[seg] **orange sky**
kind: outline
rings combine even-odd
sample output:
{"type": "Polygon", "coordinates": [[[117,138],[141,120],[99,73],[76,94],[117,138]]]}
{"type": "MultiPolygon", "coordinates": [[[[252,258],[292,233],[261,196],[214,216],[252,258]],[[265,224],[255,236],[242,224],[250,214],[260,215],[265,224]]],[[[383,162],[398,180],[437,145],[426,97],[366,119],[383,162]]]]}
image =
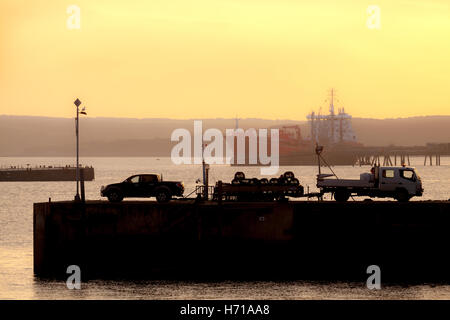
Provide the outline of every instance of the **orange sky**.
{"type": "Polygon", "coordinates": [[[325,111],[327,91],[332,87],[336,88],[340,103],[352,116],[379,118],[424,115],[450,115],[450,0],[377,0],[373,1],[349,0],[150,0],[135,1],[93,0],[0,0],[0,114],[72,117],[74,110],[73,101],[78,96],[87,107],[89,116],[128,117],[211,118],[246,117],[305,120],[306,114],[320,107],[325,111]],[[366,27],[366,9],[372,3],[381,8],[381,30],[372,30],[366,27]],[[81,9],[81,30],[68,30],[66,7],[76,3],[81,9]]]}

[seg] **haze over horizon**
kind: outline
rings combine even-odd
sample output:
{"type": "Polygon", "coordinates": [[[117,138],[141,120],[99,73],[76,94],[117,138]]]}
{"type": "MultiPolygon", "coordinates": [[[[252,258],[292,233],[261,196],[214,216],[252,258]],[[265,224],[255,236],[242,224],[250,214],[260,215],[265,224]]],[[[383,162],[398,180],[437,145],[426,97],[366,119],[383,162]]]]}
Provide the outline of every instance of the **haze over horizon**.
{"type": "MultiPolygon", "coordinates": [[[[244,120],[279,121],[284,121],[307,122],[309,119],[302,119],[276,118],[272,119],[260,117],[252,116],[247,117],[243,118],[238,115],[235,117],[201,117],[195,118],[191,117],[185,118],[156,117],[139,117],[103,116],[99,115],[95,116],[89,116],[89,114],[86,116],[92,119],[114,119],[121,120],[119,119],[130,120],[159,120],[157,119],[166,120],[182,121],[197,120],[227,120],[234,121],[237,117],[239,121],[244,120]]],[[[384,118],[368,117],[352,117],[353,119],[372,120],[390,120],[403,119],[426,118],[450,118],[450,115],[430,114],[432,115],[421,115],[406,117],[388,117],[384,118]]],[[[0,117],[24,117],[39,118],[62,119],[71,119],[75,116],[52,116],[24,114],[25,115],[13,114],[0,114],[0,117]]]]}
{"type": "Polygon", "coordinates": [[[304,120],[308,113],[322,109],[322,113],[328,111],[327,96],[333,86],[337,91],[337,107],[343,107],[355,118],[392,118],[431,115],[450,115],[449,83],[450,79],[450,2],[443,0],[415,0],[363,2],[355,0],[321,1],[264,0],[260,1],[216,0],[173,0],[137,1],[112,0],[106,1],[2,0],[0,4],[0,87],[0,114],[69,117],[74,115],[73,101],[79,96],[91,117],[165,118],[177,119],[212,118],[248,118],[304,120]],[[76,4],[81,10],[81,29],[67,29],[68,5],[76,4]],[[381,29],[367,28],[367,6],[375,3],[380,9],[381,29]]]}
{"type": "MultiPolygon", "coordinates": [[[[174,143],[169,140],[174,129],[182,128],[193,131],[193,120],[167,119],[106,118],[84,117],[80,123],[81,154],[93,156],[156,156],[169,155],[174,143]]],[[[75,151],[74,118],[59,118],[24,116],[8,116],[0,115],[0,156],[73,156],[75,151]]],[[[450,116],[436,116],[398,119],[368,119],[354,118],[352,124],[358,141],[367,146],[385,146],[390,145],[411,146],[424,145],[428,143],[450,143],[450,116]]],[[[239,121],[239,128],[278,128],[285,125],[300,125],[302,139],[310,139],[310,125],[307,121],[248,119],[244,118],[239,121]]],[[[203,119],[203,130],[210,128],[216,128],[222,130],[235,127],[235,120],[231,118],[225,119],[203,119]]]]}

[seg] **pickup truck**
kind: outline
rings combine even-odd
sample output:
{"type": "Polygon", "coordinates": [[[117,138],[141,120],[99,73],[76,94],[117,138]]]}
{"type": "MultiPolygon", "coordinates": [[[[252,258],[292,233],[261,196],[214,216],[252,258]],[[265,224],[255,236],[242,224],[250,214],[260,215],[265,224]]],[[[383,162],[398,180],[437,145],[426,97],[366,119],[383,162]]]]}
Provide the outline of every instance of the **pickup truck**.
{"type": "Polygon", "coordinates": [[[182,196],[184,192],[184,185],[182,182],[162,181],[161,175],[155,174],[140,174],[131,176],[122,182],[101,187],[101,197],[107,197],[110,202],[120,202],[126,197],[156,197],[157,202],[168,202],[174,196],[182,196]]]}
{"type": "Polygon", "coordinates": [[[382,167],[376,166],[372,168],[370,173],[362,173],[359,180],[343,179],[331,179],[332,174],[319,174],[317,177],[317,186],[323,193],[332,192],[335,200],[345,202],[353,195],[375,197],[390,197],[402,202],[405,202],[414,196],[422,196],[424,189],[423,189],[421,180],[415,169],[411,167],[382,167]]]}

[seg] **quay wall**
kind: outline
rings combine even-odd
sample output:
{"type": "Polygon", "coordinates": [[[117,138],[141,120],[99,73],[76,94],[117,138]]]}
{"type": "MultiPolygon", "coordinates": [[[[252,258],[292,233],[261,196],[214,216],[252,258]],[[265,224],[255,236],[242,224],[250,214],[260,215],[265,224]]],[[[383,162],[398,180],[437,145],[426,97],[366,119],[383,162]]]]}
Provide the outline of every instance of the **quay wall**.
{"type": "Polygon", "coordinates": [[[366,268],[370,265],[379,265],[385,279],[400,280],[439,280],[450,279],[448,257],[450,238],[450,201],[417,201],[405,203],[390,201],[360,201],[341,203],[329,201],[255,202],[197,202],[193,200],[176,200],[164,204],[148,201],[124,201],[118,204],[103,201],[34,203],[34,272],[39,277],[65,277],[68,265],[79,265],[85,278],[111,277],[212,279],[231,278],[281,279],[286,278],[309,279],[367,278],[366,268]]]}

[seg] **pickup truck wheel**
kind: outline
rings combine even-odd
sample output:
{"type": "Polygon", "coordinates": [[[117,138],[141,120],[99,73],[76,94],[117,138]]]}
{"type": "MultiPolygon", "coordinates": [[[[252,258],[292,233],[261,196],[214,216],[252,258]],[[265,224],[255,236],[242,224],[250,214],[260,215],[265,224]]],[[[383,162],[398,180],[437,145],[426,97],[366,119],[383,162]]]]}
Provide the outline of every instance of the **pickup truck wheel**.
{"type": "Polygon", "coordinates": [[[396,197],[397,201],[401,202],[405,202],[409,201],[410,198],[408,193],[405,189],[401,189],[396,191],[396,197]]]}
{"type": "Polygon", "coordinates": [[[170,201],[171,197],[171,195],[169,191],[164,189],[161,189],[156,191],[156,198],[157,202],[161,203],[170,201]]]}
{"type": "Polygon", "coordinates": [[[339,202],[345,202],[349,199],[350,195],[350,193],[348,191],[344,190],[337,190],[334,194],[334,199],[339,202]]]}
{"type": "Polygon", "coordinates": [[[123,196],[119,190],[113,190],[108,193],[107,197],[110,202],[119,202],[123,200],[123,196]]]}

